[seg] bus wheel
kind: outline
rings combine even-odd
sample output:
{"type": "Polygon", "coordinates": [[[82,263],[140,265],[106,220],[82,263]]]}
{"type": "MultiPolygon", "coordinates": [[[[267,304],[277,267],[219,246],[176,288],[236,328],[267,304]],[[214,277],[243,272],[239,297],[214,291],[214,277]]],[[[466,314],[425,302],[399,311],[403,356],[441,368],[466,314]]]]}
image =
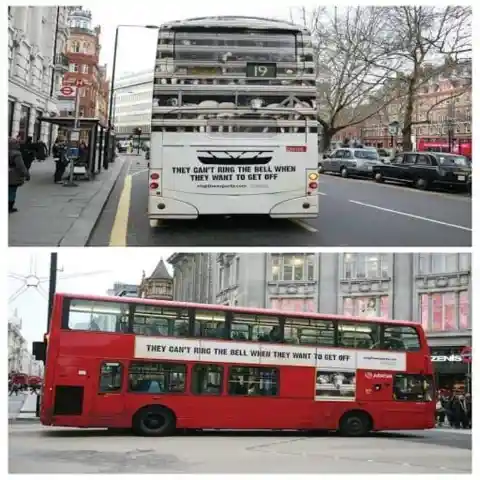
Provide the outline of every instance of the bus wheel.
{"type": "Polygon", "coordinates": [[[353,437],[360,437],[365,435],[371,430],[372,426],[372,422],[370,416],[364,412],[359,411],[357,412],[348,412],[341,418],[339,428],[341,434],[346,436],[353,437]]]}
{"type": "Polygon", "coordinates": [[[144,407],[136,413],[133,419],[133,429],[138,435],[147,436],[165,436],[174,432],[176,428],[176,419],[174,413],[168,408],[157,406],[144,407]]]}

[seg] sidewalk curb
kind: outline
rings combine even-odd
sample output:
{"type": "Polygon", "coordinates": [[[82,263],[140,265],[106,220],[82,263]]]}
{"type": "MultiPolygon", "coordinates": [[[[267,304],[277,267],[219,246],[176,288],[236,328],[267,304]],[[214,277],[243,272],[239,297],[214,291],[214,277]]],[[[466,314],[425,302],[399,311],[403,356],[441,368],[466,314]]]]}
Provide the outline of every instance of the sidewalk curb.
{"type": "Polygon", "coordinates": [[[40,423],[40,421],[39,417],[34,416],[32,417],[21,417],[17,416],[16,418],[9,418],[8,421],[9,424],[22,423],[40,423]]]}
{"type": "Polygon", "coordinates": [[[86,246],[101,213],[124,167],[127,163],[125,157],[121,156],[109,167],[115,169],[109,178],[83,211],[78,219],[73,225],[60,242],[58,246],[63,247],[69,246],[74,247],[86,246]]]}

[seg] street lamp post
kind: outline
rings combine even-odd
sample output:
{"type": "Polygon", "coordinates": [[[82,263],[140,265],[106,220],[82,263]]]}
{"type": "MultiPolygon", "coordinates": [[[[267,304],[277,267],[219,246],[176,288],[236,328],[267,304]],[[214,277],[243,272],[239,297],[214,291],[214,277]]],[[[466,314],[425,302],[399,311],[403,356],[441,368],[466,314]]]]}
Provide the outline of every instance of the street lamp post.
{"type": "Polygon", "coordinates": [[[157,30],[159,27],[155,25],[137,25],[123,24],[116,27],[114,47],[112,67],[112,75],[110,87],[109,109],[108,114],[108,118],[107,122],[108,124],[107,137],[105,145],[106,148],[109,148],[111,132],[112,132],[113,101],[115,89],[115,76],[116,72],[117,52],[118,48],[119,28],[136,28],[153,29],[157,30]]]}

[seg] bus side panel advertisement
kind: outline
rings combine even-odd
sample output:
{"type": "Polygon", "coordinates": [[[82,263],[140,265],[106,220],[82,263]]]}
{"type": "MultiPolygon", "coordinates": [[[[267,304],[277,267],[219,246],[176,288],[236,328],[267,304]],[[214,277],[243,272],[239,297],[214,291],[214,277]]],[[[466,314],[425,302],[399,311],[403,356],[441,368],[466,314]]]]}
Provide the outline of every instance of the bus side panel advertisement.
{"type": "Polygon", "coordinates": [[[402,352],[385,352],[365,351],[357,352],[351,349],[331,348],[276,344],[265,345],[237,342],[219,342],[211,340],[159,338],[136,336],[134,358],[186,361],[217,362],[240,364],[249,364],[287,366],[304,366],[333,371],[352,371],[356,369],[399,371],[406,371],[406,354],[402,352]]]}
{"type": "Polygon", "coordinates": [[[355,371],[338,370],[336,371],[329,371],[317,369],[316,376],[315,401],[355,401],[356,393],[356,375],[355,371]]]}

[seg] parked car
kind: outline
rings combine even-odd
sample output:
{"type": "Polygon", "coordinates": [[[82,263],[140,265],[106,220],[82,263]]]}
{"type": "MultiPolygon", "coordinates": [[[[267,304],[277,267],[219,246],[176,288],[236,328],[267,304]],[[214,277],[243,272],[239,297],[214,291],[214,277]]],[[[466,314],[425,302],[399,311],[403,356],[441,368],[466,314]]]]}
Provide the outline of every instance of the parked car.
{"type": "Polygon", "coordinates": [[[437,152],[403,152],[396,155],[390,163],[375,165],[373,168],[374,177],[375,181],[380,182],[387,180],[391,180],[413,185],[420,189],[427,189],[436,186],[444,186],[464,189],[467,190],[471,187],[471,176],[472,172],[470,160],[464,156],[454,154],[437,152]]]}
{"type": "Polygon", "coordinates": [[[373,150],[362,148],[339,148],[333,152],[330,156],[320,161],[319,166],[319,172],[322,173],[328,172],[339,173],[345,178],[349,176],[367,176],[372,177],[373,173],[373,166],[381,163],[377,152],[373,150]]]}
{"type": "Polygon", "coordinates": [[[398,151],[392,148],[380,148],[376,151],[378,151],[379,156],[382,163],[390,163],[398,152],[398,151]]]}

